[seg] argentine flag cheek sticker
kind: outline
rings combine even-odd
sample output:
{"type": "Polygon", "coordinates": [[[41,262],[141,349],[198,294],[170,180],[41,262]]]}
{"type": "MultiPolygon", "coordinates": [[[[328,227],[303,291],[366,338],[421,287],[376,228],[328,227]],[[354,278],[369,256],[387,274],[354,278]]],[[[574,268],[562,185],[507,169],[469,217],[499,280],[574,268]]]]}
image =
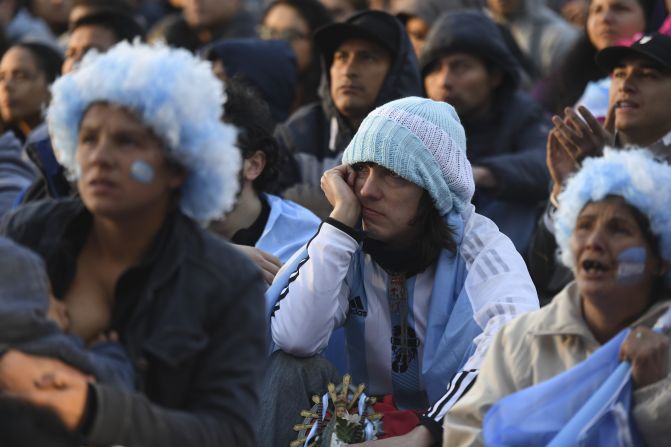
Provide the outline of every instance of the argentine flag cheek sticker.
{"type": "Polygon", "coordinates": [[[146,162],[142,160],[137,160],[132,163],[131,167],[130,174],[132,178],[140,183],[144,184],[148,184],[152,182],[155,175],[155,171],[153,167],[146,162]]]}
{"type": "Polygon", "coordinates": [[[622,251],[617,258],[618,263],[616,279],[618,283],[625,284],[631,284],[639,282],[643,278],[644,274],[647,254],[645,247],[632,247],[622,251]]]}

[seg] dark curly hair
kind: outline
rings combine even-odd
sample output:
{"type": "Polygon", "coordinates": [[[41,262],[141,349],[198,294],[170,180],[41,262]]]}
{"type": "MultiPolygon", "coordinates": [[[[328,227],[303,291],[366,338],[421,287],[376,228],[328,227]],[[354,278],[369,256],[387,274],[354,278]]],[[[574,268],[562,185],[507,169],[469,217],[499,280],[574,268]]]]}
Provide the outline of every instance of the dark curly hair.
{"type": "Polygon", "coordinates": [[[274,127],[274,122],[268,105],[256,90],[241,78],[237,76],[227,80],[225,90],[227,97],[223,118],[224,122],[234,125],[238,130],[237,146],[241,151],[243,159],[251,158],[257,151],[262,151],[265,156],[266,164],[262,173],[253,182],[254,189],[259,193],[269,191],[269,187],[274,181],[278,174],[277,160],[279,151],[277,142],[273,135],[274,127]]]}
{"type": "Polygon", "coordinates": [[[137,37],[144,38],[144,31],[140,25],[133,16],[119,11],[101,9],[90,11],[70,24],[69,30],[72,32],[80,27],[89,26],[97,26],[105,28],[111,31],[118,42],[125,40],[131,42],[137,37]]]}

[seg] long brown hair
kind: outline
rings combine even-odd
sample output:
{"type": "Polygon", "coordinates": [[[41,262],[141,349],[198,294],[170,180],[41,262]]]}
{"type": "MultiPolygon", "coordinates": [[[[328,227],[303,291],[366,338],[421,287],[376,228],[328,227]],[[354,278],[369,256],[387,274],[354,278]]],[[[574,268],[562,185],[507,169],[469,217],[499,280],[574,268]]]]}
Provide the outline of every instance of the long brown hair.
{"type": "Polygon", "coordinates": [[[418,239],[417,243],[419,248],[421,265],[425,268],[435,262],[442,250],[447,250],[452,253],[456,253],[457,245],[455,238],[455,231],[444,219],[435,206],[429,193],[425,190],[420,200],[416,216],[411,220],[410,225],[418,227],[418,239]]]}

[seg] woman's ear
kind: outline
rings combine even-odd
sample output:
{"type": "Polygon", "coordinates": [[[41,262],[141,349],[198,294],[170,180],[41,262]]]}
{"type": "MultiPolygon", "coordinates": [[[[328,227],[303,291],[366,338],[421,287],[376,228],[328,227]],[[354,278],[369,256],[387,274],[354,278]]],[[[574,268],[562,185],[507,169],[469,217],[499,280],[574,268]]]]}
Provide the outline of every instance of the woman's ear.
{"type": "Polygon", "coordinates": [[[168,168],[170,174],[169,185],[172,189],[180,189],[186,179],[187,175],[186,170],[181,166],[175,163],[169,163],[168,168]]]}
{"type": "Polygon", "coordinates": [[[243,165],[243,178],[244,180],[252,182],[262,174],[266,164],[266,156],[262,151],[258,150],[253,154],[249,157],[244,160],[243,165]]]}

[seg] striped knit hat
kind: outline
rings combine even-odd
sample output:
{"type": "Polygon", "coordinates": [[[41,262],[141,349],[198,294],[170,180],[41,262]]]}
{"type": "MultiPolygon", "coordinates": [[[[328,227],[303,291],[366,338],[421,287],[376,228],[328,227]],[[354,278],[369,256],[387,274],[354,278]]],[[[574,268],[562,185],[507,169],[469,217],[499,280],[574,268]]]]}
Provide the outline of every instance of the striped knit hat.
{"type": "Polygon", "coordinates": [[[428,191],[442,216],[454,209],[459,213],[470,203],[475,189],[471,166],[466,156],[466,140],[465,133],[454,107],[446,103],[417,97],[409,97],[390,102],[374,110],[365,118],[343,156],[343,163],[352,165],[361,162],[372,162],[384,167],[428,191]]]}

